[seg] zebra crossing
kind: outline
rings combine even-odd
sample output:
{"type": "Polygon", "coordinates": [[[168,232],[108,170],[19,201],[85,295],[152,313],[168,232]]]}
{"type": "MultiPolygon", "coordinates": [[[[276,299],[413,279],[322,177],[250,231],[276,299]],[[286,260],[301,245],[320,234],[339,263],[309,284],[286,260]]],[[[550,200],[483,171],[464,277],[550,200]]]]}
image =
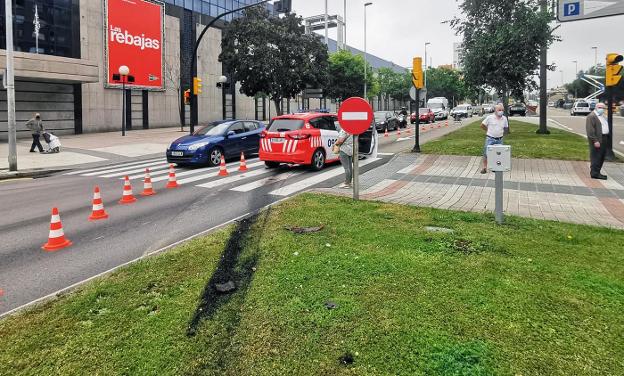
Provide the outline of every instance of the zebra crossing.
{"type": "MultiPolygon", "coordinates": [[[[288,196],[302,191],[344,174],[344,170],[339,164],[327,166],[324,170],[314,173],[301,166],[293,167],[283,166],[277,169],[269,169],[257,158],[247,160],[248,171],[242,172],[238,171],[239,163],[238,161],[225,164],[230,174],[224,177],[218,175],[219,167],[206,167],[196,168],[176,167],[176,173],[177,183],[183,186],[190,185],[202,189],[220,190],[224,189],[236,192],[247,193],[267,188],[272,196],[288,196]]],[[[152,183],[168,181],[168,165],[165,158],[157,158],[137,162],[123,163],[88,169],[71,171],[64,174],[80,177],[111,179],[123,179],[126,175],[131,180],[142,180],[145,175],[145,168],[150,169],[152,183]]],[[[360,161],[360,166],[363,167],[381,159],[379,158],[370,158],[360,161]]]]}

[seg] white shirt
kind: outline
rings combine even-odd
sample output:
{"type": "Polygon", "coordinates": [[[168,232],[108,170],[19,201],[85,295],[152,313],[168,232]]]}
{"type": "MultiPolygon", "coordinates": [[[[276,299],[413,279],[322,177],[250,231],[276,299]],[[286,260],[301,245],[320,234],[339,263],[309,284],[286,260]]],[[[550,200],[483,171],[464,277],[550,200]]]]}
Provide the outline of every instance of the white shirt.
{"type": "Polygon", "coordinates": [[[599,119],[601,123],[602,127],[602,134],[605,135],[609,134],[608,120],[603,116],[599,115],[598,114],[596,111],[594,111],[599,119]]]}
{"type": "Polygon", "coordinates": [[[338,138],[340,139],[344,139],[344,143],[340,145],[340,151],[344,153],[349,156],[353,156],[353,136],[349,134],[343,130],[340,130],[338,138]]]}
{"type": "Polygon", "coordinates": [[[500,117],[500,118],[495,115],[497,114],[491,114],[484,119],[482,123],[484,125],[487,127],[487,136],[495,138],[499,138],[503,137],[504,133],[504,129],[509,127],[507,119],[505,116],[500,117]]]}

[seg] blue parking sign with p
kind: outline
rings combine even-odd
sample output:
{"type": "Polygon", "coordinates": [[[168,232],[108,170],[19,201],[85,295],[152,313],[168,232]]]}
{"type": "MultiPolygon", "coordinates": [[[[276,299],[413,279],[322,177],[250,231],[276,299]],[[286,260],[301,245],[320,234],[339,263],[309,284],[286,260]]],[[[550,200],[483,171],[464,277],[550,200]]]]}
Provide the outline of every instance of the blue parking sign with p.
{"type": "Polygon", "coordinates": [[[569,3],[565,3],[564,6],[564,16],[568,17],[569,16],[576,16],[580,15],[580,2],[571,2],[569,3]]]}

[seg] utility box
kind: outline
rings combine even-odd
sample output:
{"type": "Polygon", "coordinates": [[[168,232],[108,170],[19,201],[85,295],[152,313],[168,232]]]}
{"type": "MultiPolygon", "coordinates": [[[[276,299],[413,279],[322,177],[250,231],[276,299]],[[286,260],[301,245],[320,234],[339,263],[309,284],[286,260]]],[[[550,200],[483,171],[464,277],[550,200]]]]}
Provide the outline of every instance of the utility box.
{"type": "Polygon", "coordinates": [[[498,172],[496,171],[505,172],[511,170],[511,147],[508,145],[491,145],[487,147],[487,159],[488,167],[491,171],[498,172]]]}

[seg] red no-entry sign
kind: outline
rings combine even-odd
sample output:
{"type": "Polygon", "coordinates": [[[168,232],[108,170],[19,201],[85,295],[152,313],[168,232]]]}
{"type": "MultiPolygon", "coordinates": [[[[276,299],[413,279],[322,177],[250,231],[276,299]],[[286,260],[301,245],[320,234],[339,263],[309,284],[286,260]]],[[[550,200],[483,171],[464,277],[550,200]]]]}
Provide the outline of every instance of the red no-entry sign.
{"type": "Polygon", "coordinates": [[[373,121],[373,110],[369,103],[365,99],[358,97],[353,97],[344,101],[340,107],[338,112],[338,116],[341,128],[343,129],[348,133],[354,135],[360,135],[369,129],[373,121]]]}

